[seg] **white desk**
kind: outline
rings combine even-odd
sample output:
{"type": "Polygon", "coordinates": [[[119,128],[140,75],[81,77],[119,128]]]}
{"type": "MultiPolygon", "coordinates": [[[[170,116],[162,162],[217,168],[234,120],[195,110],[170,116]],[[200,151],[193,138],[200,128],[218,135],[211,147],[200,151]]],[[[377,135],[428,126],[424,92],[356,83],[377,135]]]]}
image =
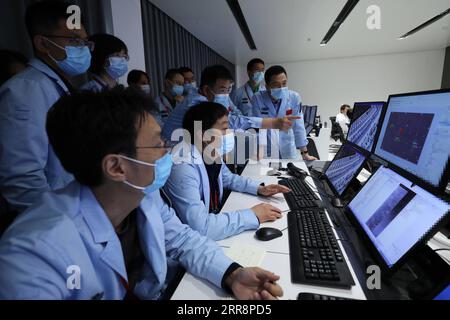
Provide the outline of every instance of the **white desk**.
{"type": "MultiPolygon", "coordinates": [[[[355,273],[341,244],[341,249],[348,264],[356,285],[350,290],[337,289],[296,284],[291,283],[291,279],[289,253],[288,232],[285,229],[283,237],[267,242],[262,242],[255,239],[254,236],[255,231],[248,231],[217,243],[227,252],[227,248],[237,241],[248,244],[260,247],[266,250],[266,254],[262,263],[261,267],[275,273],[281,277],[279,283],[284,291],[284,295],[283,300],[295,300],[297,296],[300,292],[308,292],[363,300],[367,299],[355,275],[355,273]]],[[[172,298],[174,300],[218,300],[228,298],[225,292],[206,281],[198,279],[189,274],[186,274],[177,288],[172,298]]],[[[250,208],[262,202],[266,202],[278,207],[282,210],[288,210],[288,206],[282,195],[269,199],[265,199],[257,197],[233,192],[228,199],[222,211],[250,208]]],[[[275,177],[269,177],[265,174],[270,170],[269,165],[270,161],[266,161],[262,163],[254,165],[248,165],[242,175],[266,183],[276,184],[279,180],[275,177]]],[[[281,230],[287,228],[287,213],[283,213],[283,218],[275,222],[263,224],[262,227],[268,226],[277,228],[281,230]]],[[[296,166],[307,171],[306,163],[302,162],[297,162],[296,166]]],[[[289,161],[283,161],[283,167],[285,167],[289,161]]],[[[308,178],[309,183],[314,184],[312,179],[308,178]]]]}

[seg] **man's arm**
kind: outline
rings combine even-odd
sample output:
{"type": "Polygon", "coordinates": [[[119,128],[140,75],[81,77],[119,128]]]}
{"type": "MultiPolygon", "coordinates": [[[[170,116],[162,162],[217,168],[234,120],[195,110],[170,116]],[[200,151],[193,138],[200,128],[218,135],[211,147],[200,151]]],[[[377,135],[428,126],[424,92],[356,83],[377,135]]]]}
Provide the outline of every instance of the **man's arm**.
{"type": "Polygon", "coordinates": [[[18,79],[11,83],[8,87],[3,89],[0,95],[0,192],[15,209],[22,211],[28,207],[43,193],[50,189],[45,172],[49,150],[48,149],[48,140],[45,127],[47,113],[49,106],[45,105],[46,101],[45,93],[38,83],[28,80],[18,79]]]}
{"type": "Polygon", "coordinates": [[[166,241],[166,251],[170,257],[180,262],[193,275],[207,280],[219,287],[235,295],[237,299],[245,300],[256,299],[263,299],[267,300],[282,296],[282,289],[274,282],[279,280],[279,277],[267,271],[257,268],[243,268],[236,264],[224,254],[223,250],[218,247],[216,243],[202,236],[185,225],[182,225],[172,209],[169,209],[165,203],[161,209],[165,229],[166,241]]]}
{"type": "Polygon", "coordinates": [[[247,178],[234,174],[230,171],[226,165],[222,165],[222,173],[223,185],[224,189],[228,189],[232,191],[251,194],[252,195],[258,195],[258,190],[261,184],[261,182],[247,178]]]}
{"type": "Polygon", "coordinates": [[[293,128],[295,139],[296,147],[301,153],[303,160],[310,161],[317,160],[316,158],[309,155],[307,146],[309,142],[307,138],[303,114],[301,113],[302,105],[300,96],[296,95],[296,100],[294,110],[294,114],[300,118],[295,121],[293,128]]]}
{"type": "Polygon", "coordinates": [[[59,300],[68,299],[70,296],[64,276],[67,266],[65,266],[61,259],[62,253],[56,251],[52,245],[42,241],[38,241],[30,248],[30,239],[14,239],[14,243],[3,238],[0,248],[0,300],[59,300]]]}
{"type": "Polygon", "coordinates": [[[200,188],[202,188],[199,176],[195,168],[188,164],[174,166],[171,175],[164,189],[168,194],[171,199],[175,209],[182,221],[201,234],[215,240],[221,240],[240,233],[244,231],[257,229],[259,225],[258,219],[252,210],[243,210],[228,212],[217,214],[210,214],[209,210],[200,196],[200,188]]]}

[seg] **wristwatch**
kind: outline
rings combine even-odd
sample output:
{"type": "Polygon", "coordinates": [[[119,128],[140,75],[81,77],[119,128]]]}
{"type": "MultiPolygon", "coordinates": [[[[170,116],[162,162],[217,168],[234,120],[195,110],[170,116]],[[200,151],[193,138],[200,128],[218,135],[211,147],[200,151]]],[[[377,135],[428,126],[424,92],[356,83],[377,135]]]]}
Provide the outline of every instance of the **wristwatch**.
{"type": "Polygon", "coordinates": [[[308,154],[308,150],[304,151],[301,151],[301,155],[303,156],[308,154]]]}

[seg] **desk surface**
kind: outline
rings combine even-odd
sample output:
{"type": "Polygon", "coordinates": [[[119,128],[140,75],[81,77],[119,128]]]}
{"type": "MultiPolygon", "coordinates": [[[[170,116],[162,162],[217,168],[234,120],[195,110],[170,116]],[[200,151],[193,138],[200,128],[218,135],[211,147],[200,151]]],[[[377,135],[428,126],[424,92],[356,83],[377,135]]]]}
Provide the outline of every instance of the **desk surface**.
{"type": "MultiPolygon", "coordinates": [[[[347,254],[340,242],[340,246],[356,284],[351,290],[347,290],[296,284],[291,283],[289,252],[288,231],[285,230],[283,237],[267,242],[262,242],[255,239],[254,236],[255,231],[248,231],[219,242],[218,243],[225,251],[237,241],[262,248],[266,251],[261,267],[275,273],[281,277],[279,283],[282,287],[284,291],[284,295],[283,300],[295,300],[297,296],[300,292],[309,292],[362,300],[366,299],[365,295],[361,286],[350,263],[347,254]]],[[[204,280],[198,279],[187,273],[186,273],[176,290],[172,298],[174,300],[212,300],[229,299],[226,293],[204,280]]],[[[262,198],[244,194],[233,192],[228,199],[222,211],[250,208],[262,202],[269,203],[286,212],[289,208],[282,195],[270,198],[262,198]]],[[[249,164],[244,171],[242,175],[269,184],[277,184],[279,180],[275,177],[271,177],[267,176],[267,172],[271,170],[269,161],[258,164],[249,164]]],[[[281,230],[287,229],[287,211],[277,222],[262,224],[261,227],[274,227],[281,230]]],[[[296,166],[307,171],[306,163],[297,161],[296,166]]],[[[283,161],[284,168],[290,161],[283,161]]],[[[312,179],[308,178],[309,183],[314,184],[312,179]]]]}

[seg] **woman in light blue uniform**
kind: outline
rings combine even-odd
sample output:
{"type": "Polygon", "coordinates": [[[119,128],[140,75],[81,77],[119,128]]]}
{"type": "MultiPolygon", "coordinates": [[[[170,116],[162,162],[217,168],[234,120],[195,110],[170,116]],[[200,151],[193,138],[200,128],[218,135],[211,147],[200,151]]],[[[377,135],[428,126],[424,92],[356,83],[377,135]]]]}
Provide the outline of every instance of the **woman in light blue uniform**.
{"type": "Polygon", "coordinates": [[[305,161],[318,160],[309,155],[307,147],[308,143],[301,108],[302,102],[299,94],[289,90],[287,86],[288,80],[286,70],[280,66],[273,66],[266,71],[265,78],[267,87],[267,91],[257,93],[252,100],[253,112],[253,116],[265,118],[298,116],[302,118],[293,121],[293,127],[287,131],[271,130],[267,132],[260,132],[259,140],[260,146],[267,146],[267,156],[271,158],[280,159],[289,159],[296,160],[300,159],[300,154],[305,161]]]}
{"type": "Polygon", "coordinates": [[[183,127],[193,140],[178,146],[174,156],[175,164],[165,189],[174,207],[182,221],[201,234],[215,240],[221,240],[240,233],[244,231],[257,229],[261,223],[275,220],[281,217],[280,210],[270,205],[262,204],[248,209],[219,213],[222,203],[224,189],[253,195],[270,196],[280,192],[289,192],[289,189],[279,185],[269,186],[264,186],[261,182],[239,176],[231,173],[224,162],[222,157],[233,151],[235,143],[234,134],[228,132],[228,111],[217,103],[205,102],[192,107],[185,115],[183,127]],[[210,129],[215,131],[214,139],[204,136],[210,129]],[[195,131],[195,122],[202,122],[202,130],[195,131]],[[203,141],[201,151],[196,147],[203,141]]]}
{"type": "Polygon", "coordinates": [[[248,116],[252,116],[253,110],[251,102],[255,94],[266,90],[264,84],[264,80],[265,64],[263,60],[259,59],[254,59],[249,62],[247,66],[247,70],[249,81],[243,86],[239,88],[232,93],[232,101],[242,113],[243,115],[248,116]]]}
{"type": "Polygon", "coordinates": [[[272,299],[283,294],[281,288],[274,283],[280,278],[259,268],[243,268],[228,258],[216,244],[181,223],[174,212],[162,200],[159,191],[170,175],[172,160],[167,147],[160,138],[160,128],[148,112],[147,100],[141,95],[119,89],[98,93],[86,92],[61,99],[49,112],[47,129],[50,141],[62,163],[75,177],[76,181],[63,189],[45,194],[39,202],[18,218],[0,240],[0,299],[80,299],[84,300],[147,299],[159,299],[164,288],[167,271],[167,257],[177,260],[192,274],[207,280],[219,287],[231,290],[238,299],[260,298],[272,299]]]}
{"type": "Polygon", "coordinates": [[[123,41],[113,35],[105,34],[98,34],[90,37],[90,40],[96,45],[92,54],[92,60],[89,74],[91,79],[89,82],[82,86],[81,90],[84,90],[98,92],[105,90],[109,90],[117,86],[119,78],[123,77],[128,71],[128,63],[129,59],[127,46],[123,41]]]}

